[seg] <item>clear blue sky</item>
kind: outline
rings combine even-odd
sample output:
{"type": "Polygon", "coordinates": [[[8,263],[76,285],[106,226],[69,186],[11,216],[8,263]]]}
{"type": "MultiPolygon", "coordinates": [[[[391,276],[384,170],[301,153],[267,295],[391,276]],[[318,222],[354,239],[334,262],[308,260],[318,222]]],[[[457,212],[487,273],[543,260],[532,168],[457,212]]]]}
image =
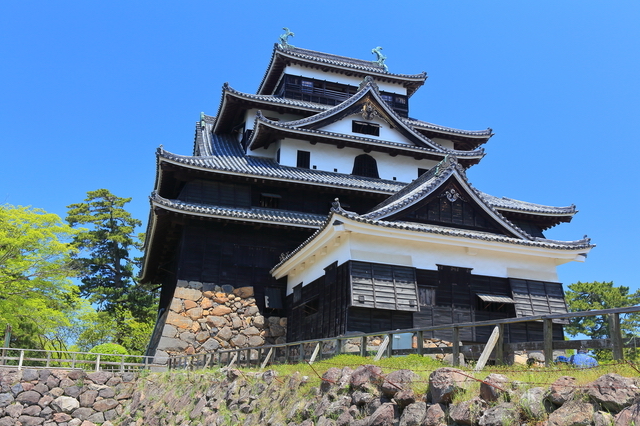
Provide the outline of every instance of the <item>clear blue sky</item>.
{"type": "Polygon", "coordinates": [[[469,130],[492,128],[496,134],[485,147],[488,155],[468,173],[473,186],[488,193],[549,205],[576,205],[580,211],[572,223],[561,225],[547,234],[551,238],[570,240],[588,234],[597,245],[585,263],[560,266],[560,278],[566,285],[575,281],[606,280],[635,289],[640,286],[637,276],[639,221],[640,146],[637,133],[640,114],[640,1],[431,1],[366,1],[278,2],[146,1],[54,1],[4,0],[0,7],[0,202],[38,207],[65,217],[67,205],[83,200],[87,191],[105,187],[121,197],[134,197],[129,210],[146,224],[155,171],[155,150],[160,144],[174,153],[191,154],[195,122],[202,111],[215,116],[224,82],[241,91],[255,93],[283,25],[295,32],[292,45],[373,61],[372,47],[383,46],[390,72],[409,73],[428,72],[428,82],[410,99],[410,116],[434,123],[469,130]]]}

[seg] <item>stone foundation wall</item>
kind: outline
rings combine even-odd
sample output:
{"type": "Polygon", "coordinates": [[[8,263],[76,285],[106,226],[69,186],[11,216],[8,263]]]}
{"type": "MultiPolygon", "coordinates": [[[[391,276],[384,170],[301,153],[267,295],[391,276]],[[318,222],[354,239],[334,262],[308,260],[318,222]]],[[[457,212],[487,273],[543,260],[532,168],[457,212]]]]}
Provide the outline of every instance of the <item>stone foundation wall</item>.
{"type": "Polygon", "coordinates": [[[230,349],[284,343],[286,334],[286,318],[274,317],[263,317],[255,301],[253,287],[234,288],[230,286],[215,286],[213,291],[203,291],[203,284],[199,282],[180,280],[177,284],[156,353],[156,363],[163,363],[167,356],[188,354],[211,353],[221,349],[230,349]]]}

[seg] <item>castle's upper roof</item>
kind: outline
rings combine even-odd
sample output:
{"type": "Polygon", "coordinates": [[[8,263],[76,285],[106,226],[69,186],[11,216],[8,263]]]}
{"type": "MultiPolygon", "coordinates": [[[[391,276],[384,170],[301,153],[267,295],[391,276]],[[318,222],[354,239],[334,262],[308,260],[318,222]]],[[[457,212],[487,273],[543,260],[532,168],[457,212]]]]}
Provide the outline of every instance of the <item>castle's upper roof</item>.
{"type": "Polygon", "coordinates": [[[425,72],[417,74],[396,74],[388,72],[385,68],[372,61],[362,60],[299,48],[291,46],[284,48],[278,44],[275,44],[271,60],[264,77],[256,93],[263,95],[273,94],[286,66],[290,64],[298,64],[304,66],[360,78],[367,76],[373,76],[376,80],[404,85],[407,90],[408,97],[412,95],[419,87],[423,85],[427,77],[425,72]]]}

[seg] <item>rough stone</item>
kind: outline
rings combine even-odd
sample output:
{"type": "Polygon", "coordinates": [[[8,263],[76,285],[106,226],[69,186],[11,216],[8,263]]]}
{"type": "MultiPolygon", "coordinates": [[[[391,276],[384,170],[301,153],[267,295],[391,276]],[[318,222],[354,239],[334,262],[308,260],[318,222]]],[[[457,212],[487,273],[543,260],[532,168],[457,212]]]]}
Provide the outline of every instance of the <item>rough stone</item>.
{"type": "Polygon", "coordinates": [[[471,398],[471,400],[463,401],[450,407],[449,414],[450,418],[460,425],[477,425],[480,418],[483,412],[488,406],[487,402],[483,399],[478,397],[471,398]]]}
{"type": "Polygon", "coordinates": [[[112,398],[115,396],[115,391],[114,389],[110,387],[107,387],[99,391],[99,397],[107,399],[112,398]]]}
{"type": "Polygon", "coordinates": [[[468,379],[464,373],[460,370],[452,368],[439,368],[430,374],[429,381],[429,385],[431,397],[431,401],[434,403],[450,403],[454,394],[462,390],[468,379]]]}
{"type": "Polygon", "coordinates": [[[619,413],[615,417],[615,426],[633,426],[640,425],[640,402],[637,402],[632,405],[624,409],[619,413]]]}
{"type": "Polygon", "coordinates": [[[382,393],[389,398],[393,398],[399,390],[407,389],[413,381],[419,377],[417,374],[410,370],[406,369],[400,369],[392,372],[386,376],[381,386],[382,393]]]}
{"type": "Polygon", "coordinates": [[[518,418],[518,411],[516,406],[512,403],[504,402],[506,403],[501,403],[484,411],[478,422],[480,426],[502,426],[506,424],[517,424],[518,418]]]}
{"type": "Polygon", "coordinates": [[[426,403],[422,401],[417,401],[419,402],[414,402],[404,408],[400,419],[399,426],[419,426],[423,424],[423,421],[426,415],[426,403]]]}
{"type": "Polygon", "coordinates": [[[224,341],[228,341],[233,335],[232,329],[229,327],[224,327],[217,333],[216,337],[224,341]]]}
{"type": "Polygon", "coordinates": [[[446,415],[444,409],[442,405],[438,403],[428,406],[424,420],[424,426],[442,426],[446,425],[446,415]]]}
{"type": "Polygon", "coordinates": [[[33,369],[25,369],[23,370],[22,371],[22,380],[27,382],[32,381],[39,380],[39,374],[37,370],[33,369]]]}
{"type": "Polygon", "coordinates": [[[16,398],[16,401],[22,404],[30,405],[34,405],[38,403],[38,402],[42,396],[42,395],[37,392],[33,391],[26,391],[28,392],[24,392],[20,393],[16,398]]]}
{"type": "Polygon", "coordinates": [[[77,409],[80,405],[78,400],[74,398],[66,396],[60,396],[55,399],[51,404],[56,410],[66,413],[70,413],[77,409]]]}
{"type": "Polygon", "coordinates": [[[79,402],[81,407],[90,407],[95,402],[96,398],[98,395],[98,391],[94,390],[87,390],[79,396],[79,402]]]}
{"type": "Polygon", "coordinates": [[[192,320],[196,320],[202,317],[203,315],[203,309],[199,307],[195,307],[186,311],[186,313],[192,320]]]}
{"type": "Polygon", "coordinates": [[[6,407],[4,411],[9,416],[13,418],[17,418],[22,414],[23,410],[24,409],[22,405],[18,403],[14,403],[6,407]]]}
{"type": "Polygon", "coordinates": [[[559,408],[549,415],[547,426],[590,426],[592,423],[592,419],[595,412],[594,406],[592,404],[576,400],[565,402],[560,408],[559,408]]]}
{"type": "Polygon", "coordinates": [[[77,398],[80,394],[82,392],[82,388],[78,386],[74,385],[75,386],[71,386],[64,388],[64,393],[65,395],[70,397],[77,398]]]}
{"type": "Polygon", "coordinates": [[[118,401],[110,398],[111,399],[105,399],[96,401],[93,405],[93,409],[100,412],[110,410],[114,408],[118,405],[118,401]]]}
{"type": "Polygon", "coordinates": [[[203,296],[201,290],[184,287],[176,287],[174,295],[174,299],[178,298],[186,300],[197,301],[203,296]]]}
{"type": "Polygon", "coordinates": [[[172,325],[180,329],[190,329],[193,323],[193,321],[189,318],[171,311],[170,310],[167,317],[166,324],[172,325]]]}
{"type": "Polygon", "coordinates": [[[183,311],[184,307],[183,302],[181,299],[173,298],[170,307],[170,311],[172,311],[176,313],[179,313],[183,311]]]}
{"type": "Polygon", "coordinates": [[[5,407],[9,405],[14,402],[15,399],[12,393],[0,393],[0,409],[5,407]]]}
{"type": "Polygon", "coordinates": [[[576,384],[576,379],[572,377],[567,376],[563,376],[558,379],[550,386],[549,393],[547,399],[557,406],[562,406],[566,402],[573,398],[574,393],[576,384]]]}
{"type": "Polygon", "coordinates": [[[228,325],[228,321],[223,317],[215,316],[208,316],[206,319],[207,323],[211,325],[212,327],[216,328],[220,328],[224,327],[228,325]]]}
{"type": "Polygon", "coordinates": [[[192,300],[184,300],[183,304],[185,312],[186,311],[198,307],[198,303],[192,300]]]}
{"type": "Polygon", "coordinates": [[[232,309],[228,307],[223,305],[219,305],[209,310],[210,315],[215,316],[220,316],[228,314],[233,311],[232,310],[232,309]]]}
{"type": "Polygon", "coordinates": [[[75,410],[71,414],[73,418],[83,420],[87,420],[91,415],[95,413],[95,412],[92,408],[86,407],[82,407],[75,410]]]}
{"type": "Polygon", "coordinates": [[[595,413],[594,412],[593,421],[594,426],[610,426],[616,424],[615,421],[614,416],[607,412],[601,411],[599,411],[595,413]]]}
{"type": "Polygon", "coordinates": [[[252,287],[241,287],[233,290],[233,294],[238,297],[246,299],[246,298],[253,297],[254,295],[254,288],[252,287]]]}
{"type": "Polygon", "coordinates": [[[211,338],[210,337],[201,347],[201,349],[206,352],[212,352],[216,350],[220,347],[220,344],[215,339],[211,338]]]}
{"type": "Polygon", "coordinates": [[[32,405],[23,409],[22,415],[35,417],[40,415],[41,411],[42,413],[42,408],[38,405],[32,405]]]}
{"type": "Polygon", "coordinates": [[[278,324],[273,324],[275,325],[270,325],[269,330],[270,328],[270,333],[272,337],[280,337],[285,335],[286,333],[286,329],[278,324]]]}
{"type": "Polygon", "coordinates": [[[395,422],[396,417],[398,417],[398,413],[399,409],[395,404],[389,403],[382,403],[370,417],[369,422],[369,426],[393,426],[395,422]]]}
{"type": "Polygon", "coordinates": [[[38,417],[26,416],[23,415],[18,418],[18,422],[23,426],[31,426],[42,425],[46,419],[38,417]]]}
{"type": "Polygon", "coordinates": [[[545,399],[546,390],[540,386],[526,390],[521,397],[519,403],[524,413],[533,419],[541,419],[549,412],[551,412],[552,408],[549,401],[545,399]]]}
{"type": "Polygon", "coordinates": [[[241,334],[239,334],[230,339],[230,343],[237,347],[246,347],[248,343],[248,338],[241,334]]]}
{"type": "Polygon", "coordinates": [[[250,336],[248,340],[248,345],[249,347],[253,347],[262,346],[265,342],[265,340],[260,336],[250,336]]]}
{"type": "Polygon", "coordinates": [[[633,379],[627,378],[614,373],[602,375],[588,386],[587,391],[588,395],[600,404],[605,409],[612,412],[618,412],[631,405],[636,398],[640,395],[640,391],[636,385],[633,379]]]}
{"type": "Polygon", "coordinates": [[[350,380],[350,385],[355,389],[365,389],[369,383],[376,385],[381,383],[382,377],[382,370],[380,367],[372,365],[363,365],[356,368],[356,369],[352,374],[350,380]]]}
{"type": "Polygon", "coordinates": [[[158,349],[165,351],[177,351],[175,352],[184,351],[188,347],[188,343],[180,339],[172,338],[162,337],[158,344],[158,349]]]}
{"type": "Polygon", "coordinates": [[[489,402],[496,401],[505,393],[509,382],[509,378],[501,374],[491,374],[486,377],[480,386],[480,397],[489,402]]]}

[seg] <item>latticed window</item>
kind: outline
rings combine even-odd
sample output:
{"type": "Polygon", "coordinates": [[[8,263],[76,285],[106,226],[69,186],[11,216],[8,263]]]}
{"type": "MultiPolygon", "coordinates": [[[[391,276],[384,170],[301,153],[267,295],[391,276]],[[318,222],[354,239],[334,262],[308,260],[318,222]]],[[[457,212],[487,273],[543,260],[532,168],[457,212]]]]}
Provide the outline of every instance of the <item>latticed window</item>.
{"type": "Polygon", "coordinates": [[[355,157],[354,164],[352,174],[353,175],[366,177],[379,178],[376,160],[371,156],[367,154],[363,154],[355,157]]]}

